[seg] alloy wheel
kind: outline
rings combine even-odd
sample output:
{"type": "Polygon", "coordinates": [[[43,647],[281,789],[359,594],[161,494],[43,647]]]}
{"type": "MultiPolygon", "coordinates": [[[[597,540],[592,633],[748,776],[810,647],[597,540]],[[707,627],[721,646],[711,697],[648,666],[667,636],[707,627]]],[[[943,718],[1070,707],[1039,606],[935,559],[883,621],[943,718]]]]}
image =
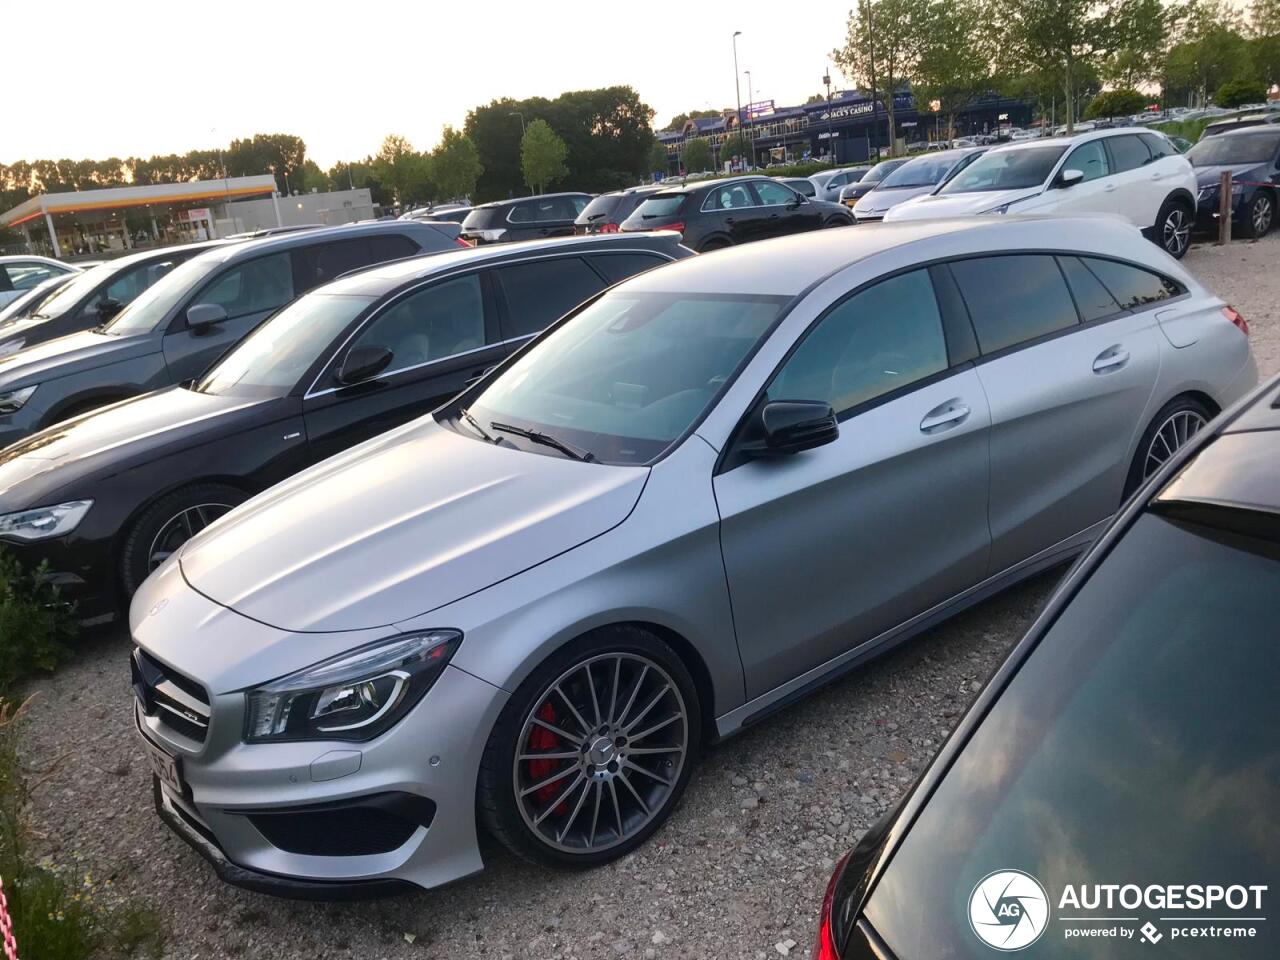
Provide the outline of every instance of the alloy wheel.
{"type": "Polygon", "coordinates": [[[597,853],[624,842],[665,811],[687,760],[689,733],[688,708],[677,684],[657,662],[637,653],[607,653],[588,658],[563,672],[529,711],[520,733],[514,762],[513,779],[517,809],[529,830],[550,848],[569,853],[597,853]]]}
{"type": "Polygon", "coordinates": [[[1143,480],[1149,478],[1182,446],[1205,426],[1207,421],[1201,414],[1193,410],[1179,410],[1168,417],[1155,432],[1146,452],[1143,464],[1143,480]]]}
{"type": "Polygon", "coordinates": [[[148,572],[154,571],[186,542],[214,521],[233,509],[232,505],[220,503],[205,503],[187,507],[164,523],[153,539],[148,554],[148,572]]]}
{"type": "Polygon", "coordinates": [[[1259,195],[1253,204],[1252,216],[1253,237],[1260,238],[1270,230],[1274,212],[1273,204],[1270,197],[1264,193],[1259,195]]]}
{"type": "Polygon", "coordinates": [[[1162,242],[1167,252],[1176,257],[1180,256],[1188,247],[1191,224],[1190,219],[1185,210],[1180,206],[1175,206],[1170,209],[1163,222],[1162,235],[1162,242]]]}

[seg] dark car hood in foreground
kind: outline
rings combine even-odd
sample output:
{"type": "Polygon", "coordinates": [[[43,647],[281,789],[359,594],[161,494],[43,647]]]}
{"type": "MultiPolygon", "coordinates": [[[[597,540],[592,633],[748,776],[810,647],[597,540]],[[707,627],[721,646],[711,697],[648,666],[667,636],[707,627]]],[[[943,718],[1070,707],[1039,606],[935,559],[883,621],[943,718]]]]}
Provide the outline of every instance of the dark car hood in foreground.
{"type": "Polygon", "coordinates": [[[126,360],[156,352],[160,349],[159,339],[148,335],[125,337],[110,336],[91,331],[83,331],[38,344],[21,352],[0,358],[0,390],[16,389],[112,363],[126,360]]]}
{"type": "Polygon", "coordinates": [[[187,583],[210,599],[263,623],[294,632],[348,631],[405,621],[501,581],[602,534],[622,522],[634,507],[648,475],[647,468],[602,466],[498,446],[460,435],[427,417],[358,446],[275,486],[209,527],[184,547],[179,558],[187,583]]]}
{"type": "MultiPolygon", "coordinates": [[[[39,431],[0,451],[0,514],[7,509],[21,509],[42,502],[42,493],[113,474],[153,455],[161,449],[195,445],[204,441],[211,430],[235,418],[231,415],[247,407],[276,401],[250,400],[209,395],[180,388],[172,388],[113,404],[39,431]]],[[[91,486],[86,486],[75,495],[93,496],[91,486]]]]}

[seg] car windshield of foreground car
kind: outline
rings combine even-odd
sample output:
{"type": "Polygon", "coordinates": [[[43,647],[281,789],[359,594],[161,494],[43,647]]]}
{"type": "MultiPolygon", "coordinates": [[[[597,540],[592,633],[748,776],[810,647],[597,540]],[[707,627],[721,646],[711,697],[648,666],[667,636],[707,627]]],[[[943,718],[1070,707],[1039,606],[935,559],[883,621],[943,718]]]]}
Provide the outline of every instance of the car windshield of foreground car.
{"type": "Polygon", "coordinates": [[[954,159],[931,157],[919,157],[890,172],[882,181],[878,189],[885,189],[932,186],[937,184],[954,164],[954,159]]]}
{"type": "Polygon", "coordinates": [[[1268,162],[1275,154],[1277,146],[1280,142],[1280,130],[1268,130],[1239,135],[1210,137],[1196,144],[1185,156],[1196,167],[1244,164],[1258,164],[1268,162]]]}
{"type": "MultiPolygon", "coordinates": [[[[1134,925],[1173,916],[1195,923],[1193,910],[1058,907],[1066,887],[1099,884],[1273,884],[1280,848],[1274,813],[1280,809],[1280,711],[1277,707],[1280,647],[1275,628],[1276,597],[1280,595],[1280,545],[1151,513],[1141,517],[1076,595],[1014,677],[930,798],[872,893],[864,916],[898,958],[948,957],[990,960],[992,951],[971,928],[970,897],[978,883],[994,871],[1016,869],[1031,874],[1049,894],[1051,926],[1089,929],[1108,924],[1067,919],[1143,914],[1134,925]]],[[[1261,933],[1200,955],[1246,958],[1274,957],[1274,938],[1261,933]]],[[[1080,957],[1082,947],[1058,929],[1049,929],[1033,951],[1037,957],[1080,957]]],[[[1234,912],[1221,906],[1199,911],[1200,917],[1229,917],[1234,912]]],[[[1262,916],[1255,910],[1236,911],[1238,919],[1262,916]]]]}
{"type": "Polygon", "coordinates": [[[939,192],[945,194],[1026,189],[1042,185],[1065,150],[1064,145],[1055,145],[991,151],[980,157],[943,187],[939,192]]]}
{"type": "Polygon", "coordinates": [[[644,200],[631,216],[638,216],[644,220],[666,217],[676,214],[680,209],[685,199],[685,194],[659,194],[644,200]]]}
{"type": "Polygon", "coordinates": [[[116,271],[110,264],[100,264],[81,273],[54,292],[31,316],[38,318],[49,319],[60,316],[76,305],[83,296],[116,271]]]}
{"type": "Polygon", "coordinates": [[[221,257],[204,255],[196,257],[181,264],[142,293],[100,331],[113,336],[131,336],[153,332],[173,307],[207,276],[219,268],[223,261],[221,257]]]}
{"type": "Polygon", "coordinates": [[[373,302],[373,298],[347,295],[330,295],[316,293],[301,298],[285,308],[256,330],[203,377],[195,388],[199,392],[217,395],[245,397],[284,397],[345,327],[373,302]]]}
{"type": "MultiPolygon", "coordinates": [[[[539,431],[609,464],[643,464],[657,457],[701,418],[778,316],[787,298],[738,295],[703,295],[668,293],[628,293],[625,288],[601,298],[539,342],[470,403],[469,414],[487,430],[496,422],[539,431]]],[[[453,421],[455,428],[474,437],[473,427],[453,421]]],[[[543,445],[527,448],[557,456],[553,448],[543,445]]],[[[512,434],[500,433],[503,442],[519,442],[512,434]]]]}

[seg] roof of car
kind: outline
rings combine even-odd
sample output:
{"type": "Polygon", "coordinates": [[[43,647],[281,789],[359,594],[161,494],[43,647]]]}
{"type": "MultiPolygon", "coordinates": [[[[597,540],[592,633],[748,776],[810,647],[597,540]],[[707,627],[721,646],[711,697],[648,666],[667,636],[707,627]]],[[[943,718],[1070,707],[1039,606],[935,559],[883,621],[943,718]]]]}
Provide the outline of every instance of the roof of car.
{"type": "Polygon", "coordinates": [[[1241,137],[1267,135],[1274,136],[1280,134],[1280,126],[1269,124],[1255,124],[1239,127],[1235,129],[1227,130],[1215,135],[1217,137],[1241,137]]]}
{"type": "Polygon", "coordinates": [[[266,251],[286,250],[315,243],[319,240],[327,241],[341,239],[348,236],[356,237],[385,233],[402,234],[416,230],[430,230],[435,225],[429,221],[391,219],[387,221],[369,221],[322,228],[302,230],[253,239],[244,239],[216,241],[210,244],[211,248],[198,256],[205,259],[215,259],[225,262],[239,255],[252,256],[266,251]]]}
{"type": "Polygon", "coordinates": [[[390,262],[354,273],[318,288],[329,294],[368,296],[380,296],[408,281],[447,271],[460,265],[561,251],[589,251],[598,247],[602,251],[632,247],[653,248],[652,238],[659,236],[675,239],[676,235],[670,232],[656,231],[552,238],[454,249],[424,257],[413,257],[390,262]]]}
{"type": "Polygon", "coordinates": [[[531,196],[511,198],[475,205],[472,209],[481,209],[506,206],[531,201],[559,197],[589,197],[593,195],[583,192],[575,191],[540,194],[531,196]]]}
{"type": "Polygon", "coordinates": [[[1067,147],[1094,140],[1125,134],[1131,135],[1146,133],[1160,134],[1160,131],[1153,131],[1144,127],[1130,126],[1093,129],[1070,136],[1053,136],[996,145],[990,148],[991,152],[1005,152],[1011,150],[1024,150],[1039,147],[1052,146],[1067,147]]]}
{"type": "Polygon", "coordinates": [[[236,242],[229,238],[224,239],[194,242],[189,244],[181,244],[135,251],[129,254],[104,261],[98,265],[114,270],[152,259],[165,257],[179,251],[188,256],[193,256],[236,242]]]}
{"type": "Polygon", "coordinates": [[[741,182],[754,181],[773,181],[773,177],[762,175],[742,175],[742,176],[722,178],[683,183],[663,189],[662,193],[688,193],[709,188],[716,188],[741,182]]]}

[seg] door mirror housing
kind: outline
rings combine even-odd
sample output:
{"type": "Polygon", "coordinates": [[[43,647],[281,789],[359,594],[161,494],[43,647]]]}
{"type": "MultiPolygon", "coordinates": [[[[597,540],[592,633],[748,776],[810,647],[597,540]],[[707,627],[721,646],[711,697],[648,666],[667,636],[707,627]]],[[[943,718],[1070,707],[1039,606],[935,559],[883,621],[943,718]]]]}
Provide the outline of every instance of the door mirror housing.
{"type": "Polygon", "coordinates": [[[187,310],[186,319],[188,328],[197,333],[205,333],[212,326],[226,321],[228,317],[226,310],[221,304],[201,303],[194,305],[187,310]]]}
{"type": "Polygon", "coordinates": [[[1075,185],[1084,179],[1084,172],[1078,169],[1064,169],[1059,175],[1057,185],[1061,188],[1068,188],[1075,185]]]}
{"type": "Polygon", "coordinates": [[[343,361],[337,375],[339,382],[344,385],[352,385],[367,381],[375,377],[387,368],[394,356],[392,351],[386,347],[375,345],[367,345],[354,347],[347,355],[343,361]]]}
{"type": "Polygon", "coordinates": [[[118,300],[111,298],[105,298],[96,304],[96,312],[100,322],[105,323],[111,319],[122,310],[124,305],[118,300]]]}
{"type": "Polygon", "coordinates": [[[747,456],[755,458],[791,455],[833,442],[839,435],[838,421],[830,404],[820,401],[775,400],[764,403],[753,417],[748,429],[748,439],[741,448],[747,456]]]}

